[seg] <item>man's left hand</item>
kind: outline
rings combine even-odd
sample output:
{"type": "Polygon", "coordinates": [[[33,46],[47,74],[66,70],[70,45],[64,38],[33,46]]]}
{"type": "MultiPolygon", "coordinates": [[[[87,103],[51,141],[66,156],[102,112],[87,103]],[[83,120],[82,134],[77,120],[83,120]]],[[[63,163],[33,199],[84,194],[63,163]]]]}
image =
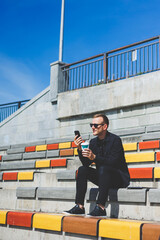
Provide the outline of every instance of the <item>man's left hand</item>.
{"type": "Polygon", "coordinates": [[[92,161],[94,160],[96,156],[92,151],[93,150],[91,150],[87,148],[83,150],[82,153],[83,157],[87,157],[88,158],[92,161]]]}

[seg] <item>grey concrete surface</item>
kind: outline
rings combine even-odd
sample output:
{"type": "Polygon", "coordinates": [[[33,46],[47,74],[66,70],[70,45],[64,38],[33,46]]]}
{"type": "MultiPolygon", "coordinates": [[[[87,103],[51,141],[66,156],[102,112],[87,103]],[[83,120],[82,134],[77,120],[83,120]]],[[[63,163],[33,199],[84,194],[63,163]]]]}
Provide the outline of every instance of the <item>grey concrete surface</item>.
{"type": "Polygon", "coordinates": [[[75,188],[60,188],[56,187],[58,188],[52,187],[54,188],[49,188],[45,187],[47,188],[38,188],[37,193],[38,200],[39,199],[60,199],[67,200],[65,199],[69,200],[70,198],[70,200],[75,199],[75,188]]]}
{"type": "Polygon", "coordinates": [[[58,181],[67,180],[75,180],[76,178],[76,171],[74,170],[67,170],[63,171],[57,171],[56,176],[56,177],[58,181]]]}
{"type": "MultiPolygon", "coordinates": [[[[146,193],[147,189],[125,189],[121,188],[119,189],[110,189],[109,192],[108,201],[113,202],[121,202],[126,203],[124,202],[131,203],[146,203],[146,193]]],[[[98,194],[98,188],[91,188],[87,193],[87,197],[86,195],[87,201],[96,201],[98,194]]]]}
{"type": "Polygon", "coordinates": [[[15,147],[17,148],[12,148],[7,150],[7,154],[11,154],[24,153],[25,151],[25,147],[15,147]]]}
{"type": "Polygon", "coordinates": [[[24,188],[22,187],[18,187],[16,190],[16,197],[19,198],[35,198],[36,196],[36,187],[28,187],[24,188]]]}
{"type": "Polygon", "coordinates": [[[28,152],[23,154],[23,159],[28,159],[26,160],[31,159],[41,159],[46,157],[46,151],[42,151],[38,152],[28,152]]]}
{"type": "Polygon", "coordinates": [[[22,154],[13,154],[11,155],[3,155],[2,158],[3,161],[11,161],[22,160],[22,154]]]}
{"type": "Polygon", "coordinates": [[[0,181],[4,180],[3,179],[3,172],[0,172],[0,181]]]}
{"type": "Polygon", "coordinates": [[[49,150],[48,152],[47,150],[46,156],[47,158],[54,157],[59,157],[59,150],[49,150]]]}
{"type": "Polygon", "coordinates": [[[152,203],[156,203],[159,204],[160,202],[160,189],[150,189],[149,192],[149,201],[152,205],[152,203]]]}
{"type": "Polygon", "coordinates": [[[5,151],[10,148],[10,145],[6,145],[8,146],[0,146],[0,151],[5,151]]]}
{"type": "MultiPolygon", "coordinates": [[[[51,82],[49,87],[40,93],[27,103],[21,108],[0,124],[0,147],[7,146],[18,144],[20,148],[26,144],[31,143],[30,146],[36,142],[52,143],[63,138],[64,141],[68,139],[71,140],[74,138],[74,130],[80,130],[82,137],[87,135],[92,139],[92,133],[89,124],[92,120],[93,113],[101,112],[108,115],[110,122],[109,131],[114,132],[121,136],[123,139],[125,136],[128,142],[130,137],[147,139],[148,134],[160,134],[160,128],[155,126],[160,126],[160,101],[158,95],[160,71],[158,71],[114,82],[67,92],[61,92],[63,89],[63,80],[60,67],[63,63],[56,62],[51,65],[51,82]],[[151,81],[152,83],[152,92],[151,89],[151,81]],[[86,102],[90,104],[85,104],[86,102]]],[[[155,135],[150,135],[150,138],[155,137],[155,135]]]]}
{"type": "Polygon", "coordinates": [[[140,105],[141,104],[155,102],[158,100],[157,97],[159,93],[158,90],[160,86],[159,80],[160,72],[157,71],[152,73],[146,74],[126,79],[122,81],[117,81],[113,83],[105,84],[100,85],[68,92],[66,93],[60,93],[58,99],[58,117],[63,118],[85,114],[97,112],[97,106],[99,111],[114,109],[120,109],[124,107],[140,105]],[[152,83],[152,92],[151,89],[151,81],[152,83]]]}
{"type": "Polygon", "coordinates": [[[27,169],[34,169],[35,167],[35,162],[37,161],[33,160],[29,160],[31,161],[18,161],[8,162],[4,162],[0,163],[0,170],[14,170],[25,169],[29,170],[27,169]]]}
{"type": "MultiPolygon", "coordinates": [[[[11,157],[17,154],[17,148],[22,148],[29,146],[61,142],[72,141],[74,137],[74,130],[79,130],[83,138],[92,139],[92,132],[88,124],[92,121],[93,114],[101,112],[107,115],[110,121],[109,131],[113,132],[121,136],[124,142],[133,142],[139,140],[147,140],[160,139],[160,101],[159,97],[160,81],[160,71],[146,74],[107,84],[66,92],[62,92],[64,88],[63,76],[60,67],[63,63],[56,62],[51,65],[51,71],[50,86],[36,96],[30,101],[0,124],[0,151],[5,152],[7,149],[9,154],[5,160],[9,162],[0,162],[0,171],[30,170],[35,168],[35,162],[32,158],[41,159],[46,157],[45,152],[27,153],[23,155],[25,161],[13,161],[11,160],[19,160],[11,157]]],[[[18,182],[14,183],[0,182],[0,196],[2,196],[0,203],[0,209],[8,209],[34,211],[42,211],[59,213],[74,206],[75,190],[75,183],[71,172],[63,175],[55,169],[47,170],[49,174],[36,174],[36,182],[18,182]],[[37,199],[34,197],[38,186],[37,199]],[[22,196],[22,198],[16,197],[16,193],[22,196]]],[[[128,218],[132,219],[160,221],[160,215],[159,206],[160,200],[159,182],[133,182],[132,186],[155,187],[156,189],[125,189],[120,189],[109,194],[109,200],[106,204],[107,216],[109,217],[128,218]]],[[[52,234],[40,233],[28,231],[24,236],[24,230],[20,229],[21,234],[17,235],[15,229],[11,228],[6,228],[7,232],[0,226],[1,236],[5,239],[13,238],[17,239],[31,239],[34,235],[36,239],[53,239],[52,234]]],[[[93,190],[87,192],[85,205],[87,214],[96,205],[97,190],[93,190]]],[[[81,163],[72,157],[68,162],[67,169],[70,171],[75,170],[81,163]]],[[[83,239],[82,236],[75,238],[69,235],[68,240],[73,239],[83,239]]],[[[57,151],[48,151],[47,158],[52,155],[57,151]]],[[[64,236],[57,234],[55,239],[64,239],[64,236]]],[[[135,163],[131,167],[138,167],[135,163]]],[[[148,167],[147,163],[143,165],[148,167]]],[[[2,177],[2,171],[0,177],[2,177]]]]}

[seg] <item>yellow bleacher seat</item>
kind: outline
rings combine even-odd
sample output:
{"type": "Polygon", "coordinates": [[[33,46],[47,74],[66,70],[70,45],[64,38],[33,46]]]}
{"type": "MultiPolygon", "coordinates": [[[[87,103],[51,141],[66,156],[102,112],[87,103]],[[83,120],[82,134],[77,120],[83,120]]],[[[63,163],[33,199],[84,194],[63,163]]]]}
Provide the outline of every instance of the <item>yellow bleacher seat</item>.
{"type": "Polygon", "coordinates": [[[4,224],[5,226],[6,222],[6,218],[7,214],[8,211],[6,211],[0,210],[0,224],[4,224]]]}
{"type": "Polygon", "coordinates": [[[154,178],[157,179],[155,178],[160,178],[160,167],[155,167],[154,170],[154,178]]]}
{"type": "Polygon", "coordinates": [[[50,167],[50,160],[40,160],[36,161],[36,168],[45,168],[50,167]]]}
{"type": "Polygon", "coordinates": [[[47,145],[37,145],[36,147],[36,151],[46,151],[47,149],[47,145]]]}
{"type": "Polygon", "coordinates": [[[33,180],[33,178],[34,172],[18,172],[18,180],[33,180]]]}
{"type": "Polygon", "coordinates": [[[144,153],[139,153],[129,154],[125,154],[126,161],[127,163],[142,162],[153,162],[155,159],[155,153],[153,152],[146,152],[144,153]]]}
{"type": "Polygon", "coordinates": [[[124,151],[136,151],[137,149],[137,142],[133,142],[135,143],[127,143],[123,144],[124,151]]]}
{"type": "Polygon", "coordinates": [[[140,240],[140,229],[143,222],[133,221],[128,220],[110,219],[103,219],[105,220],[101,220],[99,224],[99,236],[102,237],[114,239],[133,240],[140,240]]]}
{"type": "Polygon", "coordinates": [[[37,213],[38,214],[34,214],[33,219],[33,228],[49,230],[57,231],[61,231],[62,220],[63,216],[61,215],[53,215],[49,214],[37,213]]]}
{"type": "Polygon", "coordinates": [[[71,142],[66,142],[62,143],[59,143],[59,149],[64,149],[71,148],[71,142]]]}

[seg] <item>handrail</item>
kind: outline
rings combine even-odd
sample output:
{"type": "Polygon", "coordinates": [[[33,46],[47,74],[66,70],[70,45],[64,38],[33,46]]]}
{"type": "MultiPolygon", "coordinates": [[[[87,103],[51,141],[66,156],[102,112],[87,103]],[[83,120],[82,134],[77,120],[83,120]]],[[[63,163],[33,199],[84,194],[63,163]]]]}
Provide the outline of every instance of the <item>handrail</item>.
{"type": "Polygon", "coordinates": [[[155,71],[160,70],[160,36],[157,36],[150,38],[118,48],[78,61],[62,66],[62,70],[64,78],[65,86],[64,91],[68,91],[72,90],[111,82],[138,75],[155,71]]]}
{"type": "Polygon", "coordinates": [[[12,114],[25,104],[30,100],[28,99],[26,100],[19,101],[15,102],[12,102],[4,104],[0,104],[0,122],[1,122],[12,114]]]}
{"type": "Polygon", "coordinates": [[[127,45],[123,47],[118,48],[107,52],[109,54],[115,52],[120,51],[124,49],[133,47],[134,46],[140,45],[147,42],[153,41],[160,38],[158,37],[160,36],[154,36],[156,37],[149,38],[135,43],[127,45]]]}
{"type": "MultiPolygon", "coordinates": [[[[131,44],[118,48],[108,51],[107,54],[109,54],[120,51],[124,49],[130,48],[134,46],[135,46],[151,41],[153,41],[160,38],[160,36],[156,36],[151,38],[150,38],[140,41],[139,41],[135,43],[131,44]]],[[[64,64],[66,65],[62,66],[62,70],[64,68],[67,68],[71,66],[76,65],[80,63],[84,62],[100,57],[104,56],[105,53],[100,53],[102,54],[94,55],[94,56],[83,59],[69,64],[64,64]]]]}
{"type": "Polygon", "coordinates": [[[67,64],[66,63],[63,67],[62,65],[62,69],[65,68],[67,68],[74,65],[84,62],[94,59],[100,57],[104,55],[104,53],[102,53],[97,55],[84,59],[83,59],[79,61],[73,63],[67,64]]]}
{"type": "Polygon", "coordinates": [[[0,107],[3,106],[11,105],[16,104],[22,103],[30,101],[30,99],[26,99],[28,100],[16,101],[18,102],[13,102],[2,104],[0,104],[0,107]]]}

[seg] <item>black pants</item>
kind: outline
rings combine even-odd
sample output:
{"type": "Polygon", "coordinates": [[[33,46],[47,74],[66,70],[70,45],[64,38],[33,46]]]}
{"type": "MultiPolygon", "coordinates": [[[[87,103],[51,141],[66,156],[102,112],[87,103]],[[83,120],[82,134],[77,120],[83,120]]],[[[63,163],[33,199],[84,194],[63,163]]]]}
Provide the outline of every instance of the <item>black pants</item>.
{"type": "Polygon", "coordinates": [[[123,181],[120,172],[112,167],[104,166],[99,167],[99,169],[95,169],[90,167],[81,166],[78,170],[77,178],[76,183],[76,201],[75,199],[76,204],[79,204],[84,205],[84,200],[87,189],[87,182],[88,180],[100,187],[99,188],[99,193],[97,201],[97,204],[101,204],[101,205],[105,206],[106,200],[107,202],[109,188],[116,188],[123,187],[123,181]]]}

